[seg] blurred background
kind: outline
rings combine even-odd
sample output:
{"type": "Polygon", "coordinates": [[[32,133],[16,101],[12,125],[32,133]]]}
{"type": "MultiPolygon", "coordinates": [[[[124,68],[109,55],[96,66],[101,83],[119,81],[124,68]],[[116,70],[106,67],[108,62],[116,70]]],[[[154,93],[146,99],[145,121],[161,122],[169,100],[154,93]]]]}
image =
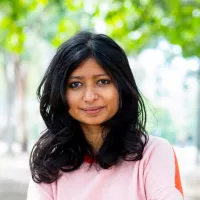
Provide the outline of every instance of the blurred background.
{"type": "Polygon", "coordinates": [[[0,0],[0,200],[19,200],[26,199],[27,186],[30,176],[28,165],[28,156],[33,145],[45,128],[39,113],[39,105],[36,95],[36,89],[57,47],[79,30],[87,30],[107,34],[117,41],[126,51],[137,83],[144,97],[148,114],[147,129],[150,134],[166,138],[174,147],[178,157],[185,196],[185,200],[200,200],[200,69],[200,0],[81,0],[0,0]]]}

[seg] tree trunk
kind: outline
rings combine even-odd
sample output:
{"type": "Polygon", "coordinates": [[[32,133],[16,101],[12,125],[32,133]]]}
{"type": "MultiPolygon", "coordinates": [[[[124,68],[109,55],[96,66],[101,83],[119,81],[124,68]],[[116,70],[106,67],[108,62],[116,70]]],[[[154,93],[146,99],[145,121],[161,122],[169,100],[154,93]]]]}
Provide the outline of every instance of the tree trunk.
{"type": "Polygon", "coordinates": [[[7,142],[8,146],[8,152],[9,154],[13,154],[12,147],[12,145],[15,139],[16,129],[16,124],[14,121],[14,115],[16,95],[16,81],[15,70],[15,66],[12,59],[12,56],[5,52],[3,52],[4,56],[4,75],[6,86],[6,95],[5,104],[6,122],[4,132],[3,130],[1,135],[0,133],[0,138],[5,140],[7,142]]]}
{"type": "Polygon", "coordinates": [[[27,152],[28,145],[27,144],[27,138],[26,127],[25,116],[26,114],[25,109],[26,111],[25,107],[26,101],[25,95],[26,93],[26,74],[22,73],[20,79],[20,98],[21,102],[20,111],[20,119],[22,139],[22,152],[27,152]]]}
{"type": "Polygon", "coordinates": [[[14,63],[17,65],[15,65],[17,81],[17,94],[19,101],[19,121],[21,140],[21,148],[22,152],[26,152],[27,150],[27,139],[26,128],[25,117],[26,103],[25,99],[26,89],[26,76],[27,74],[22,63],[19,62],[19,56],[16,56],[15,59],[16,62],[14,63]]]}
{"type": "Polygon", "coordinates": [[[196,164],[199,165],[200,163],[200,59],[199,62],[199,68],[197,74],[198,72],[197,77],[197,83],[198,81],[197,87],[197,91],[198,89],[197,94],[197,137],[196,135],[197,141],[197,151],[196,164]]]}

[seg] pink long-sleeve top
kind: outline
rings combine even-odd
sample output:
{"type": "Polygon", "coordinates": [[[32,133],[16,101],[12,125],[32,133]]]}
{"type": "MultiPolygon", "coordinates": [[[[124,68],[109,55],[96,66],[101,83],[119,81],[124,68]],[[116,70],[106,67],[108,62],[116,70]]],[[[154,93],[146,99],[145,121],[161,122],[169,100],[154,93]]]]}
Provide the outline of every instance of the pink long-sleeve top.
{"type": "Polygon", "coordinates": [[[164,139],[153,136],[149,136],[149,141],[144,150],[143,157],[141,161],[123,161],[117,165],[109,169],[96,170],[95,166],[93,166],[88,170],[90,163],[84,162],[78,170],[68,173],[63,173],[60,179],[50,184],[43,183],[37,184],[31,180],[29,184],[27,200],[183,200],[183,195],[178,165],[175,153],[171,145],[164,139]]]}

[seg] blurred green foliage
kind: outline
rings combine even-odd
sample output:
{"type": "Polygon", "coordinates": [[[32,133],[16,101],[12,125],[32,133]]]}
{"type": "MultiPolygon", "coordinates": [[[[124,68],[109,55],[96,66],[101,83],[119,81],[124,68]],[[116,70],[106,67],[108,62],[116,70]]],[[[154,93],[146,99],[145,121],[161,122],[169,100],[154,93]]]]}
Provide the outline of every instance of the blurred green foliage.
{"type": "Polygon", "coordinates": [[[34,12],[36,8],[40,5],[41,6],[45,6],[47,2],[47,1],[43,0],[37,1],[38,0],[33,0],[27,1],[21,0],[17,1],[13,0],[8,1],[4,0],[0,0],[0,30],[1,28],[0,37],[0,45],[2,49],[6,49],[11,52],[19,53],[23,51],[24,43],[26,38],[25,29],[29,25],[30,21],[28,19],[30,13],[34,12]]]}
{"type": "Polygon", "coordinates": [[[200,0],[189,0],[185,1],[181,0],[110,0],[104,2],[100,1],[88,1],[78,0],[74,1],[70,0],[21,0],[17,1],[13,0],[8,1],[0,0],[0,26],[1,30],[0,37],[0,45],[10,51],[18,53],[23,51],[24,41],[27,39],[26,30],[31,30],[36,32],[38,36],[43,37],[56,46],[81,29],[93,29],[94,25],[98,26],[94,19],[101,19],[106,25],[106,33],[118,41],[129,53],[138,52],[148,45],[155,45],[160,38],[164,38],[173,44],[177,44],[181,46],[185,57],[196,56],[200,57],[200,25],[200,0]],[[87,9],[88,6],[92,7],[88,13],[87,9]]]}
{"type": "Polygon", "coordinates": [[[173,44],[177,44],[181,46],[183,51],[183,56],[187,57],[194,56],[200,56],[200,28],[199,24],[200,22],[200,0],[190,0],[186,1],[180,0],[131,0],[119,1],[115,0],[117,1],[112,1],[112,6],[110,6],[106,14],[105,18],[106,22],[109,26],[109,34],[115,38],[121,41],[124,45],[130,52],[135,51],[142,50],[150,41],[153,45],[157,39],[162,37],[169,41],[169,42],[173,44]]]}

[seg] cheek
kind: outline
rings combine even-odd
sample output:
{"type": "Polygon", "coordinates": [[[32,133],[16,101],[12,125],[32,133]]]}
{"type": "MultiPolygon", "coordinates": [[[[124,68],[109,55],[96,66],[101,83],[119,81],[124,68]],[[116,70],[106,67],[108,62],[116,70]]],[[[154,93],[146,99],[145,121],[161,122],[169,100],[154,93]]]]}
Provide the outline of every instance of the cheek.
{"type": "Polygon", "coordinates": [[[113,101],[114,103],[113,102],[116,112],[117,112],[119,108],[119,96],[117,92],[114,97],[115,100],[113,101]]]}
{"type": "Polygon", "coordinates": [[[109,92],[109,97],[108,102],[109,100],[110,107],[114,113],[115,112],[118,110],[119,106],[119,98],[118,91],[115,89],[113,89],[112,92],[109,92]]]}
{"type": "Polygon", "coordinates": [[[72,92],[67,92],[66,94],[66,98],[67,104],[70,106],[68,107],[72,107],[76,105],[79,100],[77,96],[77,95],[72,92]]]}
{"type": "Polygon", "coordinates": [[[67,94],[66,95],[66,99],[69,109],[68,113],[71,115],[73,115],[73,111],[76,106],[76,101],[74,97],[74,96],[69,93],[67,94]]]}
{"type": "Polygon", "coordinates": [[[76,104],[73,100],[73,98],[69,97],[71,98],[67,97],[66,98],[69,109],[68,112],[72,117],[74,117],[76,108],[76,104]]]}
{"type": "Polygon", "coordinates": [[[72,100],[71,102],[70,94],[68,93],[66,93],[65,98],[66,96],[66,101],[69,107],[70,107],[72,100]]]}
{"type": "Polygon", "coordinates": [[[71,92],[67,92],[66,95],[66,99],[69,109],[68,113],[73,117],[76,118],[76,116],[77,116],[80,104],[80,94],[75,93],[71,92]]]}

